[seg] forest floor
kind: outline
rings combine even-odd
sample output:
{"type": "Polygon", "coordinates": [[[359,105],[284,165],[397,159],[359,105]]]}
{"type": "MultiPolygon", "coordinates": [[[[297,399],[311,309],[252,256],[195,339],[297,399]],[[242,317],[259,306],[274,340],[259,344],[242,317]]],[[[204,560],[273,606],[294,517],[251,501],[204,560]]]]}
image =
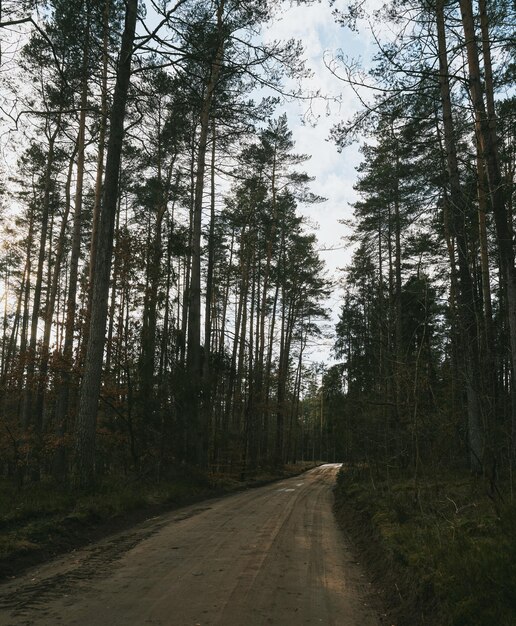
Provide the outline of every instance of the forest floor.
{"type": "Polygon", "coordinates": [[[465,473],[432,474],[415,482],[413,478],[391,476],[382,480],[366,466],[348,466],[339,473],[336,494],[336,512],[341,526],[354,544],[374,583],[383,589],[383,599],[391,620],[397,626],[514,626],[516,622],[516,503],[511,500],[510,490],[494,489],[489,483],[465,473]]]}
{"type": "Polygon", "coordinates": [[[260,486],[285,478],[298,475],[320,464],[312,462],[300,462],[285,467],[282,471],[262,471],[251,476],[212,473],[207,475],[191,470],[183,470],[157,484],[149,480],[132,477],[105,480],[92,492],[78,492],[72,488],[60,487],[51,482],[29,483],[18,489],[13,486],[11,481],[0,481],[0,581],[15,577],[28,568],[64,553],[128,528],[148,518],[186,505],[238,491],[260,486]]]}

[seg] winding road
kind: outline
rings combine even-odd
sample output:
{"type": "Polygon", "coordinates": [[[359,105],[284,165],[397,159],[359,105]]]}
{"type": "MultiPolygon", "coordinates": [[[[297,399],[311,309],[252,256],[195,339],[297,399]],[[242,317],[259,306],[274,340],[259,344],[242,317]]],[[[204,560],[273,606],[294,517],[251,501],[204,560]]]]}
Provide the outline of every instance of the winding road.
{"type": "Polygon", "coordinates": [[[297,477],[181,509],[149,520],[129,530],[35,568],[0,587],[0,625],[5,626],[147,626],[291,626],[314,625],[335,626],[378,626],[381,620],[370,604],[369,585],[336,523],[332,511],[333,496],[332,491],[339,465],[333,464],[319,467],[297,477]]]}

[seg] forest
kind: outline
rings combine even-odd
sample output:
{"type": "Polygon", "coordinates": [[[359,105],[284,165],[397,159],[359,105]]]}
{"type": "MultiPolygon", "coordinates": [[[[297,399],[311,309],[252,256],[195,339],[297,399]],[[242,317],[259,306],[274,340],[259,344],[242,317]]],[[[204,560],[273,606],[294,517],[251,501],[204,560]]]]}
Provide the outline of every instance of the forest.
{"type": "Polygon", "coordinates": [[[285,76],[299,81],[306,72],[296,41],[260,43],[257,32],[271,10],[260,2],[231,3],[181,2],[170,5],[82,1],[4,5],[3,28],[29,22],[13,53],[8,40],[3,53],[6,135],[14,148],[8,173],[4,170],[2,275],[4,307],[1,358],[3,472],[19,483],[48,477],[86,487],[108,473],[146,472],[158,479],[170,466],[187,463],[205,470],[229,471],[279,465],[302,455],[310,440],[299,417],[304,375],[303,350],[308,337],[318,332],[316,321],[326,315],[322,303],[327,286],[314,235],[295,211],[298,204],[323,201],[310,191],[310,178],[302,167],[308,156],[297,154],[285,114],[275,112],[285,76]],[[258,87],[270,94],[253,100],[258,87]]]}
{"type": "MultiPolygon", "coordinates": [[[[384,90],[353,118],[334,126],[333,136],[343,149],[360,132],[366,135],[356,185],[359,198],[354,205],[351,241],[355,244],[353,260],[345,272],[345,296],[336,330],[335,354],[341,362],[330,369],[324,384],[328,395],[337,401],[339,394],[350,412],[349,437],[355,429],[361,436],[342,441],[348,456],[411,468],[416,475],[425,467],[468,466],[472,473],[489,475],[494,485],[501,475],[512,478],[516,441],[516,418],[512,378],[516,363],[516,317],[513,215],[514,209],[516,102],[514,98],[514,14],[506,3],[480,3],[475,15],[471,2],[395,3],[390,8],[399,32],[397,40],[382,46],[369,82],[384,90]]],[[[353,66],[343,66],[348,81],[363,81],[353,66]]]]}
{"type": "MultiPolygon", "coordinates": [[[[159,485],[187,470],[206,476],[252,476],[301,462],[336,461],[345,463],[354,479],[338,489],[368,517],[383,516],[384,541],[413,543],[411,557],[391,550],[404,565],[438,560],[432,544],[447,552],[456,535],[479,550],[478,582],[488,569],[497,616],[459,602],[455,624],[511,624],[514,617],[516,547],[506,531],[516,524],[514,498],[516,459],[516,275],[514,236],[516,177],[516,7],[508,0],[391,0],[384,2],[327,0],[343,37],[369,27],[376,51],[370,66],[335,50],[326,67],[361,103],[356,113],[336,115],[330,139],[344,155],[351,144],[361,144],[351,218],[344,218],[352,261],[341,270],[342,291],[331,362],[318,367],[305,358],[308,344],[322,335],[322,322],[329,320],[328,297],[334,287],[320,255],[316,232],[298,210],[326,201],[311,189],[310,155],[299,154],[284,102],[324,97],[310,92],[310,72],[300,40],[268,41],[267,25],[290,6],[315,5],[316,1],[229,0],[4,0],[0,5],[1,166],[0,177],[1,250],[0,438],[2,490],[18,494],[40,487],[62,493],[99,490],[106,481],[133,480],[159,485]],[[415,520],[410,537],[394,534],[407,519],[415,520]]],[[[436,595],[448,585],[445,575],[430,582],[436,595]]]]}

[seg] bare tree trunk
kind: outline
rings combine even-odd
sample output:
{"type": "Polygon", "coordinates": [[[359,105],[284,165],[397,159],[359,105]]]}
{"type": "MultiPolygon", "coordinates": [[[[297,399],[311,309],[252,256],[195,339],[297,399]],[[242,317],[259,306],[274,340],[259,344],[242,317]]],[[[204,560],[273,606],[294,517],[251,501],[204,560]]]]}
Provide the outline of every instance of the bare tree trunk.
{"type": "MultiPolygon", "coordinates": [[[[460,0],[460,6],[468,61],[469,85],[473,106],[479,121],[479,136],[482,153],[485,160],[495,222],[503,276],[506,282],[507,302],[507,311],[511,350],[512,382],[513,393],[516,387],[516,272],[514,262],[514,251],[512,231],[508,218],[508,213],[504,195],[504,189],[499,160],[499,150],[494,113],[494,101],[487,18],[481,4],[484,57],[484,68],[486,73],[487,111],[484,102],[477,42],[471,0],[460,0]]],[[[512,454],[516,456],[516,407],[513,400],[512,417],[512,454]]]]}
{"type": "MultiPolygon", "coordinates": [[[[0,372],[0,395],[5,388],[15,352],[17,339],[19,332],[22,305],[26,281],[28,280],[27,273],[27,262],[21,279],[20,289],[18,295],[16,309],[11,330],[10,337],[3,353],[2,364],[2,368],[0,372]]],[[[7,330],[4,323],[4,334],[7,330]]]]}
{"type": "Polygon", "coordinates": [[[214,287],[213,282],[215,258],[215,196],[216,192],[215,185],[215,169],[216,147],[216,130],[215,123],[213,120],[212,125],[212,142],[211,165],[211,190],[210,219],[208,241],[208,260],[206,286],[205,319],[204,346],[204,358],[203,362],[204,368],[204,372],[203,376],[206,380],[209,378],[212,328],[212,314],[214,287]]]}
{"type": "Polygon", "coordinates": [[[177,355],[182,368],[186,367],[186,345],[188,332],[189,318],[190,295],[192,260],[193,234],[195,199],[195,170],[196,156],[197,130],[195,126],[192,129],[191,145],[190,176],[189,236],[188,243],[188,249],[189,253],[185,259],[183,271],[183,293],[181,319],[181,329],[177,346],[177,355]]]}
{"type": "Polygon", "coordinates": [[[75,455],[76,482],[79,486],[93,485],[95,477],[95,441],[98,400],[100,392],[107,312],[114,229],[118,196],[120,165],[123,142],[126,103],[131,73],[131,62],[137,15],[137,0],[127,0],[125,23],[121,45],[116,84],[110,121],[110,129],[100,223],[95,264],[95,281],[93,291],[90,326],[85,358],[84,373],[81,389],[76,428],[75,455]]]}
{"type": "Polygon", "coordinates": [[[24,298],[22,322],[20,337],[20,354],[23,361],[22,370],[27,359],[28,332],[29,320],[29,307],[31,286],[32,260],[32,248],[34,241],[34,211],[31,208],[29,222],[29,229],[27,241],[27,246],[25,272],[26,278],[24,288],[24,298]]]}
{"type": "Polygon", "coordinates": [[[273,351],[275,340],[275,334],[279,293],[280,286],[278,281],[276,285],[273,302],[269,327],[268,348],[266,365],[264,375],[263,410],[263,422],[262,455],[268,457],[272,458],[274,451],[269,449],[269,431],[271,404],[270,399],[272,384],[272,367],[273,351]]]}
{"type": "MultiPolygon", "coordinates": [[[[163,187],[156,215],[156,221],[154,225],[154,232],[149,235],[151,239],[149,249],[147,271],[147,284],[145,296],[142,325],[141,344],[140,378],[141,382],[140,393],[142,404],[151,424],[156,412],[155,370],[157,314],[158,288],[161,275],[161,263],[163,254],[162,237],[162,227],[163,219],[166,213],[173,169],[175,161],[175,156],[170,163],[164,180],[162,180],[161,167],[158,176],[159,184],[163,187]]],[[[145,446],[145,420],[140,423],[142,427],[141,438],[145,446]]]]}
{"type": "Polygon", "coordinates": [[[472,470],[479,473],[482,469],[483,453],[483,440],[480,416],[480,406],[477,387],[479,376],[478,352],[473,287],[468,260],[467,242],[465,235],[464,215],[466,208],[460,182],[451,104],[444,18],[444,1],[439,0],[436,8],[440,70],[439,80],[443,113],[444,137],[450,193],[450,202],[452,213],[452,223],[457,246],[459,269],[459,290],[458,297],[462,344],[464,357],[464,376],[467,396],[470,461],[472,470]]]}
{"type": "MultiPolygon", "coordinates": [[[[44,408],[44,397],[48,370],[50,339],[51,332],[59,286],[66,234],[71,203],[71,197],[70,189],[74,163],[79,143],[78,139],[70,159],[67,177],[65,185],[65,210],[62,219],[55,255],[53,273],[45,313],[45,322],[42,346],[37,399],[36,408],[37,419],[42,420],[44,408]]],[[[61,384],[58,393],[58,400],[56,404],[56,423],[60,424],[59,405],[59,397],[62,392],[63,388],[61,384]]],[[[56,456],[60,455],[61,445],[57,450],[56,456]]],[[[58,427],[58,435],[61,434],[59,426],[58,427]]],[[[78,132],[80,137],[81,131],[78,132]]]]}
{"type": "Polygon", "coordinates": [[[283,285],[282,292],[282,313],[280,343],[280,350],[278,366],[276,421],[275,453],[274,460],[276,467],[282,467],[284,460],[284,431],[285,399],[286,383],[287,367],[286,363],[287,359],[287,317],[289,313],[287,312],[285,289],[283,285]]]}
{"type": "MultiPolygon", "coordinates": [[[[99,133],[95,190],[95,196],[93,209],[92,228],[90,246],[90,256],[89,265],[88,298],[86,318],[86,328],[90,319],[95,267],[97,250],[97,244],[99,223],[102,195],[102,185],[104,170],[105,141],[108,113],[108,104],[107,99],[108,95],[107,84],[108,77],[109,45],[109,34],[110,0],[105,0],[103,15],[103,44],[102,67],[101,98],[101,109],[99,133]]],[[[87,336],[85,340],[87,343],[87,336]]]]}
{"type": "Polygon", "coordinates": [[[41,311],[41,301],[43,281],[43,275],[46,252],[46,245],[48,233],[48,224],[52,183],[52,171],[54,166],[55,152],[55,143],[60,127],[60,119],[58,119],[54,130],[49,138],[47,161],[45,171],[39,249],[31,319],[26,384],[23,401],[22,422],[22,427],[26,430],[32,425],[34,429],[33,456],[35,460],[32,470],[32,476],[34,480],[39,480],[39,451],[41,444],[41,421],[33,419],[33,395],[35,380],[35,370],[38,323],[41,311]]]}
{"type": "Polygon", "coordinates": [[[200,400],[202,371],[201,356],[201,258],[202,214],[206,155],[211,107],[222,64],[225,43],[223,15],[226,0],[220,0],[217,10],[217,33],[218,41],[202,106],[200,121],[200,131],[198,143],[194,205],[192,244],[192,262],[191,279],[189,293],[187,368],[190,389],[188,419],[192,422],[194,435],[197,443],[196,450],[191,452],[196,456],[190,460],[204,467],[207,463],[207,449],[206,424],[202,423],[202,416],[200,410],[200,400]]]}
{"type": "Polygon", "coordinates": [[[244,429],[243,450],[243,469],[249,465],[254,469],[256,462],[256,452],[255,419],[253,403],[254,399],[254,374],[253,369],[254,361],[253,357],[255,304],[257,300],[256,293],[256,285],[257,281],[256,272],[256,251],[255,238],[253,238],[252,247],[252,280],[249,319],[249,324],[247,368],[247,396],[243,413],[244,429]]]}
{"type": "Polygon", "coordinates": [[[246,349],[246,344],[248,311],[249,275],[249,259],[246,264],[245,273],[243,280],[242,297],[242,316],[240,332],[238,343],[238,354],[234,398],[233,399],[233,417],[232,424],[235,434],[238,429],[240,435],[242,431],[242,419],[243,413],[242,409],[243,397],[243,392],[242,387],[244,379],[244,369],[246,349]]]}
{"type": "MultiPolygon", "coordinates": [[[[73,360],[74,333],[76,325],[77,296],[78,284],[78,272],[81,238],[85,149],[85,140],[86,120],[85,111],[87,100],[87,85],[83,84],[82,109],[80,119],[80,126],[77,146],[78,150],[77,173],[70,263],[69,268],[68,289],[66,301],[66,318],[59,388],[56,406],[56,422],[59,435],[63,437],[67,429],[68,410],[71,392],[73,388],[72,376],[73,360]]],[[[62,446],[56,460],[54,469],[56,476],[61,480],[66,476],[66,467],[65,450],[62,446]]]]}

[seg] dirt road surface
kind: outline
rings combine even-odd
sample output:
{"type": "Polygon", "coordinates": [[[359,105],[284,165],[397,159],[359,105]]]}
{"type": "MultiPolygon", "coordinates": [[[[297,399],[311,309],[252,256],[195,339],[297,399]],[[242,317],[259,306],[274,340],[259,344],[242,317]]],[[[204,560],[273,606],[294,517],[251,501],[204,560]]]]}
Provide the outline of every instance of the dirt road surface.
{"type": "Polygon", "coordinates": [[[336,626],[376,626],[381,622],[369,602],[367,579],[355,561],[334,519],[332,511],[332,490],[339,465],[324,465],[299,476],[259,488],[184,508],[149,520],[130,530],[31,570],[27,574],[0,586],[0,625],[5,626],[214,626],[292,626],[313,625],[336,626]]]}

